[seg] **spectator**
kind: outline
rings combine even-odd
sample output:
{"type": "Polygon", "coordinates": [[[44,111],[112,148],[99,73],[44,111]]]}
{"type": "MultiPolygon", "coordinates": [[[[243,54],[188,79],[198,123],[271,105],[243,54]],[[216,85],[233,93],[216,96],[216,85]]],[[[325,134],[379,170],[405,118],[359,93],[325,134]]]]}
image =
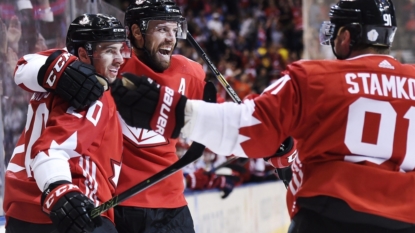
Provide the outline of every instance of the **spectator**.
{"type": "Polygon", "coordinates": [[[223,27],[223,23],[221,22],[220,15],[218,12],[216,12],[212,14],[212,17],[210,21],[209,19],[207,26],[209,30],[213,31],[219,36],[221,36],[223,33],[224,28],[223,27]]]}

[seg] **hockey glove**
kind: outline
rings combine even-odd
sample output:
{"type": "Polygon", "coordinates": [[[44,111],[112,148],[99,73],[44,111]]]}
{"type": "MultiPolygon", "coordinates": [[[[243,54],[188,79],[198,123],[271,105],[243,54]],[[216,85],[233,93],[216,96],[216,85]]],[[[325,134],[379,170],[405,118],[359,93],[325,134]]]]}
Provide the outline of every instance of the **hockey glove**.
{"type": "Polygon", "coordinates": [[[45,89],[59,96],[70,103],[70,105],[77,109],[81,109],[90,105],[101,97],[104,91],[108,90],[109,83],[105,78],[100,76],[95,73],[95,68],[91,65],[78,61],[76,57],[63,50],[58,50],[51,54],[47,59],[44,65],[40,69],[37,77],[39,85],[45,89]]]}
{"type": "Polygon", "coordinates": [[[193,173],[187,174],[185,175],[186,187],[192,190],[201,190],[218,189],[223,192],[222,198],[227,198],[235,186],[240,180],[239,176],[225,175],[218,175],[214,173],[210,173],[206,171],[202,168],[200,168],[193,173]]]}
{"type": "Polygon", "coordinates": [[[212,188],[218,188],[221,192],[222,190],[222,196],[220,196],[224,199],[228,197],[233,190],[237,183],[239,183],[241,177],[235,176],[219,175],[215,177],[215,178],[213,181],[212,188]]]}
{"type": "Polygon", "coordinates": [[[187,100],[186,97],[166,86],[161,86],[150,78],[143,76],[139,76],[129,73],[123,73],[122,79],[118,79],[111,84],[111,91],[118,110],[124,121],[129,125],[135,127],[153,130],[166,138],[178,138],[181,129],[184,125],[184,111],[187,100]]]}
{"type": "Polygon", "coordinates": [[[284,168],[290,166],[296,157],[298,153],[297,150],[297,144],[296,140],[291,137],[288,137],[280,146],[276,153],[273,155],[263,159],[266,161],[274,167],[277,168],[284,168]]]}
{"type": "Polygon", "coordinates": [[[278,179],[282,180],[286,188],[288,188],[288,186],[292,178],[292,173],[291,166],[283,168],[279,168],[275,169],[275,173],[278,178],[278,179]]]}
{"type": "Polygon", "coordinates": [[[89,214],[94,207],[93,201],[84,195],[77,186],[67,181],[59,181],[49,185],[49,187],[43,192],[41,200],[42,211],[48,215],[49,215],[53,225],[57,228],[60,233],[75,233],[92,232],[97,227],[102,226],[102,220],[100,216],[93,219],[90,218],[89,214]]]}
{"type": "Polygon", "coordinates": [[[211,174],[206,171],[202,168],[198,168],[195,172],[187,174],[185,174],[186,186],[188,188],[192,190],[204,190],[209,189],[209,184],[212,183],[214,178],[215,178],[215,174],[211,174]]]}

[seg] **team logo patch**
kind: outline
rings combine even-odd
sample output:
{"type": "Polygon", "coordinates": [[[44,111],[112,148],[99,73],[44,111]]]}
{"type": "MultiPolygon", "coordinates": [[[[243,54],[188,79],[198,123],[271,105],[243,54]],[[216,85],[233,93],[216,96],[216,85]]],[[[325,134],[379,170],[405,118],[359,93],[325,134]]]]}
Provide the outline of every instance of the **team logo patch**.
{"type": "Polygon", "coordinates": [[[377,41],[379,34],[374,28],[373,30],[369,31],[367,35],[368,40],[373,42],[376,41],[377,41]]]}
{"type": "Polygon", "coordinates": [[[165,145],[169,143],[169,141],[165,138],[159,134],[151,130],[142,129],[140,128],[132,127],[126,124],[120,115],[118,114],[119,118],[121,121],[122,131],[125,139],[130,142],[130,143],[136,147],[142,148],[145,147],[151,147],[165,145]]]}
{"type": "Polygon", "coordinates": [[[92,49],[92,44],[90,43],[86,43],[85,45],[85,49],[91,51],[92,49]]]}
{"type": "Polygon", "coordinates": [[[79,21],[79,24],[84,25],[88,24],[90,22],[88,17],[85,16],[84,18],[79,21]]]}

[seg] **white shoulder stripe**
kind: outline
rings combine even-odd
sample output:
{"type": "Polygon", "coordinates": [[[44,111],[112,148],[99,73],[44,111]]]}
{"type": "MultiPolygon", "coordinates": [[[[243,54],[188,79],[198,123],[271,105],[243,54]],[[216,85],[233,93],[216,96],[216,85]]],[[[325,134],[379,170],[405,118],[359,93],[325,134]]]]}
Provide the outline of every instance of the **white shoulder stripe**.
{"type": "Polygon", "coordinates": [[[7,171],[10,171],[14,173],[24,170],[25,168],[16,164],[10,162],[7,167],[7,171]]]}

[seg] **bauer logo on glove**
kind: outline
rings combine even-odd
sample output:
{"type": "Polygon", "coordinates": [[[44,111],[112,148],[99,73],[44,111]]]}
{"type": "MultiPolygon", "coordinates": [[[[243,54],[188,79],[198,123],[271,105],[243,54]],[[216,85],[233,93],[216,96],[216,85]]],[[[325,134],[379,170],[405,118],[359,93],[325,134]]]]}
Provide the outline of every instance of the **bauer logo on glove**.
{"type": "Polygon", "coordinates": [[[124,121],[129,125],[135,127],[152,130],[167,138],[178,138],[180,131],[184,124],[184,110],[187,98],[176,91],[166,86],[161,86],[151,79],[145,76],[139,76],[129,73],[124,73],[121,80],[117,80],[111,84],[111,91],[118,110],[124,121]]]}

